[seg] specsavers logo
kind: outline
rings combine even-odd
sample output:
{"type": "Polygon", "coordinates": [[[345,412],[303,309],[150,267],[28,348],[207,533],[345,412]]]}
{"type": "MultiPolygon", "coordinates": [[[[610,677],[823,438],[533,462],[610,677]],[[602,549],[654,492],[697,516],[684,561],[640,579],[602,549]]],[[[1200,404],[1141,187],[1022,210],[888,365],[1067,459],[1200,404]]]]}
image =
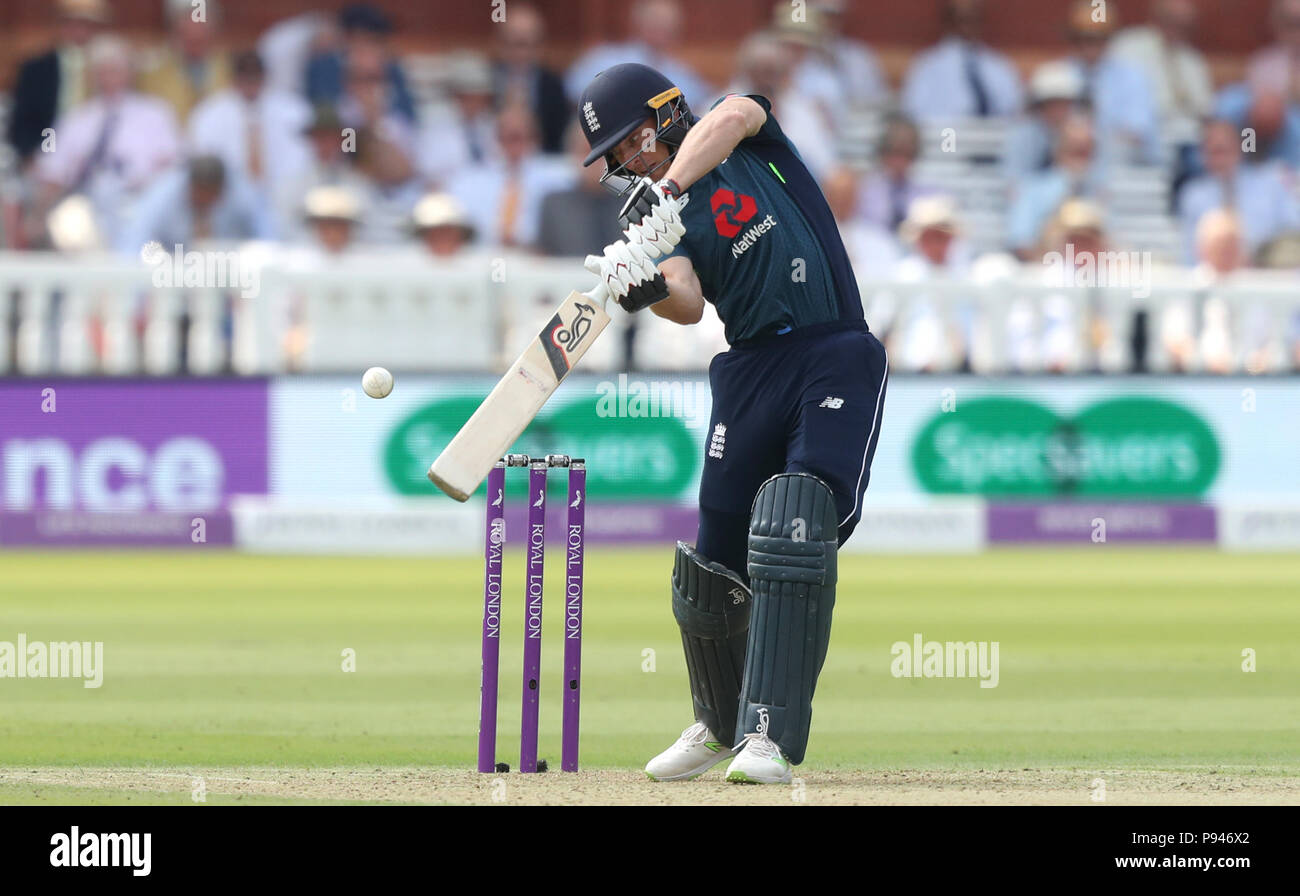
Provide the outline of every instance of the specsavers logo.
{"type": "Polygon", "coordinates": [[[1158,398],[1134,396],[1097,402],[1067,417],[1039,403],[1017,397],[985,397],[964,401],[956,411],[936,414],[920,431],[912,447],[912,465],[919,482],[928,492],[1014,497],[1074,496],[1124,498],[1194,498],[1205,494],[1216,478],[1221,464],[1220,443],[1206,421],[1186,406],[1158,398]]]}

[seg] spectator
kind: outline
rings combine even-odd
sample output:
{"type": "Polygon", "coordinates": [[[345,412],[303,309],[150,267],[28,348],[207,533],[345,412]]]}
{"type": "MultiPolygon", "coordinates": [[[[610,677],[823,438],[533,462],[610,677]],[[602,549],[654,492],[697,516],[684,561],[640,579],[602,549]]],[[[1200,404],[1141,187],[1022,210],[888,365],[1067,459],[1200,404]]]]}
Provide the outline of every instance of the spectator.
{"type": "Polygon", "coordinates": [[[1111,43],[1111,54],[1141,67],[1152,89],[1165,140],[1174,146],[1178,161],[1176,183],[1190,174],[1202,120],[1210,115],[1213,102],[1213,87],[1206,60],[1193,43],[1197,12],[1193,0],[1154,0],[1150,25],[1129,27],[1120,32],[1111,43]]]}
{"type": "Polygon", "coordinates": [[[920,268],[931,274],[941,274],[945,276],[960,276],[970,264],[967,254],[960,250],[957,240],[961,231],[956,203],[950,197],[938,196],[920,197],[911,204],[908,215],[900,229],[900,235],[908,250],[908,255],[900,261],[899,271],[920,268]]]}
{"type": "Polygon", "coordinates": [[[469,211],[476,230],[488,245],[515,248],[531,247],[537,242],[540,205],[542,196],[571,184],[574,176],[568,164],[558,164],[540,155],[537,150],[537,127],[530,111],[522,106],[514,105],[502,110],[497,119],[498,160],[464,169],[451,185],[451,191],[469,211]]]}
{"type": "MultiPolygon", "coordinates": [[[[815,94],[806,81],[830,76],[838,83],[838,92],[843,101],[850,106],[882,106],[889,101],[890,90],[873,53],[865,43],[845,36],[843,30],[847,0],[815,0],[808,8],[819,15],[821,22],[821,39],[820,52],[810,54],[796,69],[794,76],[794,88],[805,94],[815,94]]],[[[789,3],[779,9],[789,12],[789,3]]]]}
{"type": "Polygon", "coordinates": [[[574,111],[565,94],[563,82],[558,75],[542,64],[541,53],[546,36],[544,21],[535,7],[521,3],[513,3],[507,18],[497,29],[496,51],[492,69],[493,90],[498,108],[518,102],[531,108],[540,126],[542,152],[553,155],[563,152],[565,131],[574,118],[574,111]]]}
{"type": "Polygon", "coordinates": [[[1215,116],[1231,122],[1243,133],[1248,129],[1252,146],[1249,150],[1254,158],[1274,160],[1294,168],[1300,165],[1300,104],[1288,104],[1284,94],[1265,87],[1253,87],[1248,84],[1235,84],[1221,90],[1215,102],[1215,116]]]}
{"type": "Polygon", "coordinates": [[[410,213],[423,192],[413,164],[415,138],[411,122],[393,109],[391,80],[386,76],[386,51],[380,42],[367,39],[353,39],[346,56],[346,81],[338,112],[343,124],[354,131],[355,171],[364,184],[352,194],[364,210],[355,236],[358,242],[371,245],[394,245],[406,241],[410,213]]]}
{"type": "Polygon", "coordinates": [[[1197,249],[1197,263],[1192,273],[1198,282],[1206,284],[1214,283],[1246,266],[1247,257],[1241,224],[1237,215],[1230,210],[1219,208],[1206,213],[1198,224],[1196,235],[1197,249]]]}
{"type": "Polygon", "coordinates": [[[299,14],[280,21],[268,28],[258,40],[257,50],[266,67],[266,85],[269,90],[306,96],[306,70],[316,42],[334,26],[331,18],[317,10],[299,14]]]}
{"type": "MultiPolygon", "coordinates": [[[[1078,323],[1080,292],[1072,291],[1013,297],[1001,325],[1004,329],[1004,349],[1007,365],[1012,371],[1061,373],[1081,368],[1083,361],[1083,344],[1079,336],[1078,323]]],[[[1106,241],[1102,210],[1091,201],[1070,197],[1050,216],[1037,247],[1040,258],[1051,252],[1059,253],[1064,262],[1073,259],[1077,269],[1094,263],[1106,241]]],[[[1040,282],[1051,289],[1075,286],[1075,271],[1045,264],[1040,269],[1040,282]]]]}
{"type": "Polygon", "coordinates": [[[1272,8],[1272,22],[1277,42],[1266,48],[1258,51],[1250,58],[1247,71],[1247,82],[1253,93],[1280,95],[1288,106],[1300,102],[1300,0],[1274,0],[1272,8]]]}
{"type": "Polygon", "coordinates": [[[1252,255],[1264,243],[1280,235],[1300,228],[1300,208],[1277,163],[1264,162],[1253,165],[1243,165],[1240,138],[1235,125],[1221,120],[1206,124],[1202,150],[1207,173],[1188,182],[1180,193],[1178,209],[1185,237],[1184,261],[1189,264],[1196,263],[1196,229],[1203,215],[1216,207],[1236,210],[1248,255],[1252,255]]]}
{"type": "MultiPolygon", "coordinates": [[[[1046,253],[1060,254],[1062,264],[1074,263],[1075,271],[1065,273],[1065,286],[1073,285],[1083,290],[1112,287],[1135,289],[1143,276],[1140,270],[1132,266],[1124,269],[1109,261],[1110,242],[1101,208],[1088,200],[1068,199],[1048,224],[1045,235],[1043,260],[1050,279],[1061,268],[1053,266],[1057,260],[1046,253]]],[[[1047,297],[1043,312],[1045,319],[1063,327],[1071,320],[1084,316],[1087,324],[1086,340],[1080,343],[1089,349],[1092,369],[1114,372],[1127,368],[1134,374],[1148,370],[1148,316],[1144,309],[1133,310],[1126,331],[1118,321],[1118,311],[1103,303],[1093,303],[1089,292],[1076,292],[1073,304],[1057,306],[1057,297],[1047,297]]],[[[1072,341],[1063,330],[1055,339],[1061,342],[1072,341]]]]}
{"type": "Polygon", "coordinates": [[[171,108],[178,122],[184,124],[195,106],[204,98],[230,86],[232,77],[228,56],[217,51],[215,38],[220,22],[220,10],[215,0],[206,4],[202,18],[196,18],[198,11],[189,0],[165,0],[170,33],[169,43],[158,51],[142,73],[139,82],[140,89],[165,101],[171,108]]]}
{"type": "MultiPolygon", "coordinates": [[[[309,190],[299,211],[305,224],[306,244],[285,255],[289,267],[304,271],[316,271],[347,263],[355,245],[355,240],[360,223],[360,203],[357,195],[344,186],[322,185],[309,190]]],[[[315,340],[313,331],[319,298],[302,290],[290,288],[285,297],[282,350],[286,370],[291,373],[303,370],[309,362],[315,340]]]]}
{"type": "Polygon", "coordinates": [[[1084,82],[1077,69],[1068,63],[1057,61],[1041,65],[1034,71],[1029,84],[1029,114],[1017,123],[1008,135],[1003,153],[1003,173],[1009,182],[1016,183],[1050,168],[1059,144],[1061,127],[1084,100],[1084,82]]]}
{"type": "MultiPolygon", "coordinates": [[[[899,359],[904,369],[931,372],[939,370],[969,368],[969,350],[974,332],[976,305],[967,297],[955,297],[952,293],[936,294],[919,291],[894,315],[889,328],[890,352],[899,359]]],[[[922,284],[933,281],[961,281],[969,268],[969,256],[958,244],[960,229],[956,204],[948,197],[930,196],[914,200],[900,230],[908,254],[895,266],[894,280],[903,284],[922,284]]]]}
{"type": "Polygon", "coordinates": [[[575,125],[569,132],[568,148],[571,166],[577,173],[577,182],[571,187],[549,193],[541,201],[536,249],[544,255],[578,257],[600,252],[604,246],[622,238],[617,216],[623,203],[599,182],[604,172],[601,165],[582,166],[589,148],[581,130],[575,125]]]}
{"type": "Polygon", "coordinates": [[[861,179],[851,168],[839,167],[829,173],[822,185],[824,195],[835,219],[851,263],[860,280],[882,279],[890,274],[900,257],[900,252],[894,235],[876,224],[865,219],[859,208],[863,192],[861,179]]]}
{"type": "Polygon", "coordinates": [[[414,233],[433,257],[444,259],[455,256],[464,250],[474,239],[474,231],[468,217],[458,201],[450,195],[441,193],[429,193],[416,204],[412,214],[412,226],[414,233]]]}
{"type": "Polygon", "coordinates": [[[912,63],[905,78],[900,106],[914,121],[954,123],[962,119],[1012,116],[1020,111],[1022,103],[1019,76],[1011,61],[982,42],[984,0],[944,0],[943,15],[947,35],[938,45],[921,53],[912,63]]]}
{"type": "Polygon", "coordinates": [[[93,97],[56,121],[57,150],[41,154],[34,169],[40,184],[39,217],[60,198],[72,193],[84,193],[92,202],[102,234],[119,233],[131,203],[157,174],[174,163],[180,155],[180,143],[174,117],[165,102],[131,91],[130,49],[117,37],[102,34],[87,44],[87,60],[93,97]]]}
{"type": "Polygon", "coordinates": [[[187,164],[174,169],[152,184],[142,197],[130,225],[121,232],[116,249],[128,255],[137,255],[148,242],[158,242],[169,252],[177,244],[187,247],[205,241],[230,241],[270,238],[273,234],[260,197],[237,172],[228,171],[219,156],[194,156],[187,164]]]}
{"type": "Polygon", "coordinates": [[[311,109],[299,96],[270,89],[265,86],[265,69],[256,50],[235,54],[233,61],[234,87],[214,94],[196,107],[189,121],[189,138],[192,152],[219,156],[228,170],[268,195],[276,185],[290,179],[308,164],[311,152],[304,137],[304,130],[311,118],[311,109]]]}
{"type": "Polygon", "coordinates": [[[1300,0],[1274,0],[1272,8],[1272,24],[1277,38],[1274,44],[1255,53],[1249,61],[1245,84],[1229,86],[1220,93],[1215,110],[1216,116],[1253,128],[1260,145],[1257,150],[1261,156],[1283,160],[1292,167],[1300,166],[1300,0]]]}
{"type": "Polygon", "coordinates": [[[389,48],[388,39],[393,29],[391,22],[384,12],[368,4],[360,3],[344,7],[338,15],[338,29],[341,34],[341,45],[325,45],[309,59],[305,80],[308,100],[314,105],[329,105],[343,107],[346,80],[352,67],[351,57],[358,52],[366,54],[367,59],[378,58],[378,93],[384,98],[386,105],[384,112],[392,114],[413,128],[416,121],[415,104],[402,69],[389,48]]]}
{"type": "Polygon", "coordinates": [[[276,219],[283,238],[294,241],[300,241],[306,238],[306,223],[302,213],[307,194],[315,187],[328,185],[346,188],[353,195],[361,195],[366,189],[366,181],[355,169],[352,153],[345,152],[344,146],[355,147],[355,140],[348,142],[343,133],[343,125],[336,112],[330,107],[318,107],[304,131],[310,154],[301,168],[275,185],[275,203],[276,219]]]}
{"type": "MultiPolygon", "coordinates": [[[[1205,368],[1214,373],[1230,373],[1240,368],[1250,374],[1261,374],[1280,370],[1294,357],[1297,317],[1294,312],[1290,315],[1289,328],[1282,317],[1275,319],[1268,299],[1247,301],[1244,307],[1231,309],[1227,298],[1211,293],[1201,308],[1202,330],[1198,341],[1205,368]]],[[[1220,210],[1206,214],[1197,230],[1199,260],[1193,276],[1210,288],[1239,279],[1239,272],[1250,266],[1244,250],[1243,232],[1237,217],[1231,213],[1220,210]]],[[[1244,296],[1239,293],[1235,300],[1240,302],[1244,296]]]]}
{"type": "Polygon", "coordinates": [[[565,77],[565,85],[570,100],[574,103],[596,74],[613,65],[623,63],[640,63],[658,70],[681,91],[689,103],[701,114],[713,95],[713,88],[703,80],[687,65],[675,57],[681,45],[682,13],[679,4],[673,0],[637,0],[631,8],[629,27],[629,39],[626,43],[600,45],[590,50],[573,63],[565,77]]]}
{"type": "MultiPolygon", "coordinates": [[[[445,83],[450,102],[435,110],[422,130],[417,153],[419,167],[423,178],[437,188],[448,189],[459,172],[469,165],[483,165],[493,161],[497,147],[495,137],[496,119],[493,109],[492,75],[488,63],[475,53],[452,54],[447,60],[445,83]]],[[[573,115],[570,109],[565,114],[567,119],[573,115]]]]}
{"type": "MultiPolygon", "coordinates": [[[[1232,282],[1247,262],[1244,246],[1244,233],[1237,216],[1226,210],[1215,210],[1206,214],[1197,229],[1199,261],[1193,275],[1203,288],[1199,317],[1201,322],[1200,333],[1194,344],[1197,357],[1189,366],[1197,366],[1213,374],[1233,373],[1240,369],[1252,374],[1266,373],[1279,367],[1286,334],[1274,332],[1271,310],[1265,301],[1248,302],[1244,307],[1232,308],[1229,297],[1217,292],[1219,288],[1232,282]]],[[[1173,331],[1175,349],[1183,349],[1178,358],[1186,357],[1189,327],[1184,325],[1173,331]]]]}
{"type": "Polygon", "coordinates": [[[346,127],[368,131],[371,138],[382,141],[410,161],[415,157],[416,134],[412,121],[394,109],[391,94],[392,88],[385,74],[385,55],[381,45],[371,42],[359,42],[352,47],[347,56],[345,85],[337,109],[346,127]]]}
{"type": "Polygon", "coordinates": [[[1115,27],[1114,3],[1105,8],[1097,7],[1089,0],[1076,0],[1070,8],[1067,30],[1071,53],[1066,62],[1076,69],[1085,86],[1085,95],[1090,105],[1101,156],[1110,162],[1157,164],[1160,160],[1159,124],[1153,89],[1140,67],[1122,58],[1105,54],[1106,44],[1115,27]]]}
{"type": "Polygon", "coordinates": [[[1202,291],[1196,300],[1173,301],[1165,305],[1161,315],[1159,336],[1168,367],[1175,372],[1192,372],[1202,367],[1202,358],[1210,369],[1222,373],[1232,369],[1227,307],[1222,298],[1203,292],[1222,284],[1244,265],[1246,257],[1242,230],[1236,213],[1222,208],[1209,211],[1199,221],[1196,232],[1198,263],[1193,272],[1193,279],[1202,291]],[[1197,318],[1201,321],[1201,332],[1197,333],[1197,318]]]}
{"type": "Polygon", "coordinates": [[[331,257],[340,256],[352,247],[361,221],[360,206],[357,195],[345,187],[324,185],[311,189],[306,195],[302,211],[307,223],[315,247],[331,257]]]}
{"type": "Polygon", "coordinates": [[[56,45],[43,53],[24,60],[19,66],[14,85],[8,127],[8,139],[21,161],[26,162],[41,144],[45,130],[53,126],[56,118],[65,115],[87,98],[86,45],[111,18],[107,0],[58,0],[59,35],[56,45]]]}
{"type": "Polygon", "coordinates": [[[406,242],[411,212],[424,191],[411,163],[397,145],[370,131],[360,130],[357,134],[356,170],[366,184],[358,197],[364,207],[358,241],[366,244],[391,246],[406,242]]]}
{"type": "Polygon", "coordinates": [[[1073,113],[1061,126],[1059,143],[1052,167],[1029,178],[1019,185],[1009,209],[1006,225],[1008,246],[1023,260],[1033,260],[1044,237],[1044,228],[1066,199],[1073,197],[1100,198],[1104,182],[1096,159],[1096,148],[1091,120],[1084,113],[1073,113]]]}
{"type": "Polygon", "coordinates": [[[917,128],[911,120],[901,116],[895,116],[886,120],[876,155],[878,169],[863,180],[859,208],[867,223],[895,236],[911,205],[916,199],[934,192],[931,188],[918,182],[914,173],[914,167],[920,151],[920,138],[917,128]]]}
{"type": "Polygon", "coordinates": [[[727,92],[732,93],[763,95],[771,100],[773,114],[780,123],[783,131],[791,140],[811,173],[820,181],[837,159],[836,140],[829,119],[814,100],[796,93],[792,88],[793,57],[787,45],[773,35],[760,32],[747,39],[738,50],[736,76],[727,92]]]}
{"type": "Polygon", "coordinates": [[[803,18],[795,18],[789,6],[779,4],[774,8],[772,26],[765,34],[779,45],[786,55],[787,81],[786,91],[797,93],[801,103],[813,110],[831,131],[839,130],[847,111],[848,101],[842,84],[825,55],[825,47],[828,37],[820,11],[816,6],[805,8],[803,18]]]}

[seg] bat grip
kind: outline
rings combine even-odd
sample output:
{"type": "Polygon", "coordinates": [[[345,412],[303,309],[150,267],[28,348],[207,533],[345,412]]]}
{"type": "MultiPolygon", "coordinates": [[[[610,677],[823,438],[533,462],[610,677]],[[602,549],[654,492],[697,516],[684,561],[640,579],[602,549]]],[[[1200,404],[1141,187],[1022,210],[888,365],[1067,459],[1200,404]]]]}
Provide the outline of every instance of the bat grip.
{"type": "Polygon", "coordinates": [[[590,300],[594,303],[598,303],[602,309],[606,309],[607,303],[610,297],[610,293],[607,287],[604,283],[598,282],[593,288],[583,293],[590,300]]]}

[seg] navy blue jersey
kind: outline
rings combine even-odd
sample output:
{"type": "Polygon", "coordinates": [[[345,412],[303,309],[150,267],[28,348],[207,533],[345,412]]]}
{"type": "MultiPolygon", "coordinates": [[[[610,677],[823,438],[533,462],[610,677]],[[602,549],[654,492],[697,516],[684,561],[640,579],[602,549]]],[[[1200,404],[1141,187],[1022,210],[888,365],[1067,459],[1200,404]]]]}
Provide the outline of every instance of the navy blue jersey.
{"type": "Polygon", "coordinates": [[[706,299],[715,306],[730,344],[814,325],[863,321],[861,298],[835,219],[817,183],[771,113],[771,103],[763,96],[750,96],[768,113],[766,122],[754,137],[743,139],[729,157],[691,186],[683,216],[686,232],[672,255],[690,258],[706,299]]]}

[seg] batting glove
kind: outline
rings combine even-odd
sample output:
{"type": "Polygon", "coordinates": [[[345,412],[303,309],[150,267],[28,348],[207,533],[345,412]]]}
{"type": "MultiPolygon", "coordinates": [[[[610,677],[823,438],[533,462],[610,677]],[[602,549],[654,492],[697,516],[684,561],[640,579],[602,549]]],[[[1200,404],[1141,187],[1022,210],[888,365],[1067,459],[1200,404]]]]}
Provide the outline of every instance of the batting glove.
{"type": "Polygon", "coordinates": [[[675,181],[668,179],[656,183],[644,176],[628,199],[620,212],[619,218],[625,237],[629,243],[642,246],[652,259],[667,255],[676,247],[685,231],[681,213],[689,201],[689,195],[682,195],[675,181]]]}
{"type": "Polygon", "coordinates": [[[657,273],[653,279],[634,285],[630,288],[627,296],[616,301],[624,310],[630,313],[636,312],[665,299],[669,297],[669,289],[663,274],[657,273]]]}
{"type": "Polygon", "coordinates": [[[600,278],[619,305],[631,313],[668,297],[668,288],[664,279],[643,247],[620,241],[606,246],[602,255],[588,255],[585,261],[585,267],[600,278]]]}

